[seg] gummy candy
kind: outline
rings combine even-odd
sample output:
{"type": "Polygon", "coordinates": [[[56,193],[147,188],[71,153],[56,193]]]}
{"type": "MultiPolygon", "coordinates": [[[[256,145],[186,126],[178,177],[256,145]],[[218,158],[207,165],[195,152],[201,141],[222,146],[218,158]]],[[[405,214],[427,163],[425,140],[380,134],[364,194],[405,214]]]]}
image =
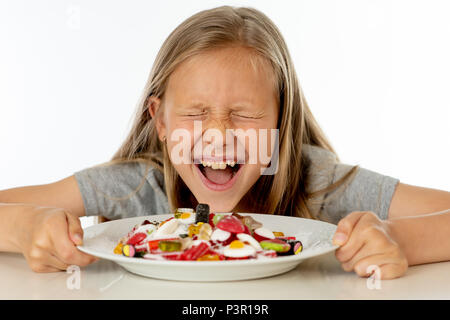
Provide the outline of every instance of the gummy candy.
{"type": "Polygon", "coordinates": [[[122,254],[128,257],[140,257],[145,259],[158,260],[211,261],[273,258],[278,256],[299,254],[303,248],[302,243],[292,236],[285,236],[283,232],[270,230],[263,227],[261,223],[249,216],[241,215],[237,213],[209,213],[209,206],[205,204],[199,204],[195,213],[191,208],[178,208],[173,217],[161,222],[152,222],[146,219],[140,224],[134,226],[128,234],[122,238],[114,249],[114,254],[122,254]],[[194,223],[196,219],[201,220],[194,223]]]}
{"type": "Polygon", "coordinates": [[[245,233],[241,233],[236,235],[239,240],[245,243],[247,243],[253,247],[257,250],[262,250],[261,246],[260,246],[259,242],[250,235],[245,233]]]}
{"type": "Polygon", "coordinates": [[[217,226],[218,222],[226,215],[222,214],[214,214],[213,221],[213,225],[216,226],[217,226]]]}
{"type": "Polygon", "coordinates": [[[278,253],[285,253],[289,251],[291,246],[290,244],[289,244],[284,241],[276,239],[271,239],[273,240],[264,240],[260,242],[261,247],[266,250],[273,250],[277,252],[278,253]]]}
{"type": "Polygon", "coordinates": [[[198,234],[198,239],[201,240],[210,240],[211,234],[212,234],[212,230],[211,226],[207,223],[205,223],[200,226],[198,234]]]}
{"type": "Polygon", "coordinates": [[[200,222],[194,225],[190,225],[188,228],[188,235],[189,237],[193,237],[193,236],[198,234],[200,230],[200,228],[203,223],[204,222],[200,222]]]}
{"type": "Polygon", "coordinates": [[[220,255],[214,254],[205,254],[196,259],[198,260],[196,261],[217,261],[221,260],[219,256],[220,255]]]}
{"type": "Polygon", "coordinates": [[[134,257],[135,255],[135,249],[133,245],[129,245],[127,244],[122,247],[122,252],[124,256],[130,257],[134,257]]]}
{"type": "Polygon", "coordinates": [[[157,237],[168,234],[172,234],[178,227],[179,223],[177,219],[174,219],[172,218],[165,221],[165,222],[160,224],[158,228],[154,233],[154,236],[157,237]]]}
{"type": "Polygon", "coordinates": [[[179,219],[183,213],[193,213],[193,209],[191,208],[177,208],[174,214],[174,218],[179,219]]]}
{"type": "Polygon", "coordinates": [[[113,254],[122,254],[122,251],[123,245],[120,241],[115,248],[113,252],[115,253],[113,254]]]}
{"type": "Polygon", "coordinates": [[[262,227],[263,225],[259,222],[254,219],[250,216],[242,216],[236,213],[233,213],[233,216],[235,216],[240,219],[243,224],[248,227],[249,231],[262,227]]]}
{"type": "Polygon", "coordinates": [[[209,215],[210,211],[209,206],[210,205],[201,203],[197,205],[195,212],[196,212],[195,223],[203,222],[204,223],[208,223],[209,221],[209,215]]]}
{"type": "Polygon", "coordinates": [[[135,245],[139,243],[147,237],[148,236],[144,233],[140,232],[135,234],[127,241],[127,244],[134,245],[135,245]]]}
{"type": "Polygon", "coordinates": [[[264,227],[260,227],[260,228],[255,229],[253,233],[253,237],[259,242],[264,240],[275,239],[273,232],[268,229],[264,227]]]}
{"type": "Polygon", "coordinates": [[[274,231],[273,233],[275,237],[284,237],[284,233],[282,232],[278,232],[274,231]]]}
{"type": "Polygon", "coordinates": [[[240,220],[234,216],[230,215],[224,217],[216,224],[217,228],[233,233],[242,233],[246,230],[244,226],[240,220]]]}
{"type": "Polygon", "coordinates": [[[213,222],[215,214],[214,213],[210,213],[209,215],[208,222],[211,226],[214,226],[214,222],[213,222]]]}
{"type": "Polygon", "coordinates": [[[230,232],[222,230],[218,228],[214,230],[211,236],[211,240],[221,242],[226,241],[230,238],[232,234],[230,232]]]}
{"type": "Polygon", "coordinates": [[[158,247],[159,249],[166,252],[179,251],[181,250],[182,245],[180,241],[166,240],[161,240],[160,242],[159,240],[158,247]]]}
{"type": "Polygon", "coordinates": [[[195,260],[206,253],[209,249],[209,244],[206,242],[201,242],[200,244],[193,246],[189,249],[183,252],[181,256],[182,261],[183,260],[195,260]]]}
{"type": "Polygon", "coordinates": [[[172,240],[178,240],[178,238],[165,238],[167,239],[162,239],[150,240],[147,244],[149,253],[150,252],[156,250],[159,248],[159,242],[165,240],[165,241],[172,240]]]}

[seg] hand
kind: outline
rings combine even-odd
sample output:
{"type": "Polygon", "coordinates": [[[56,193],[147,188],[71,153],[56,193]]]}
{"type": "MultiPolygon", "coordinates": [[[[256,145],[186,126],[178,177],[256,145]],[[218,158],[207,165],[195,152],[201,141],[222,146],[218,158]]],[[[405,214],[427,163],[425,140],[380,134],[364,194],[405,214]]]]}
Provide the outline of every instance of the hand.
{"type": "Polygon", "coordinates": [[[355,271],[360,277],[367,277],[372,274],[367,273],[367,268],[372,265],[379,266],[381,273],[381,279],[392,279],[402,276],[406,271],[408,267],[408,262],[404,253],[391,235],[388,221],[382,221],[372,212],[352,212],[341,220],[338,224],[336,232],[333,238],[333,243],[340,246],[335,253],[337,259],[341,262],[342,268],[346,271],[355,271]]]}
{"type": "Polygon", "coordinates": [[[99,259],[84,253],[78,250],[75,245],[82,245],[83,233],[79,218],[67,212],[63,209],[40,207],[29,207],[24,210],[31,210],[24,215],[27,219],[19,232],[20,236],[20,248],[32,270],[36,272],[53,272],[67,269],[69,265],[85,266],[99,259]]]}

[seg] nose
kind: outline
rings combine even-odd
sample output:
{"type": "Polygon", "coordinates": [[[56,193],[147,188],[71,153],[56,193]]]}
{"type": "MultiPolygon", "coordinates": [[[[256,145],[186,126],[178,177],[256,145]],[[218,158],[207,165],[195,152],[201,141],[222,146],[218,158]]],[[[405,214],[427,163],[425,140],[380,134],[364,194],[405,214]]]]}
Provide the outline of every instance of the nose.
{"type": "Polygon", "coordinates": [[[232,129],[229,119],[223,116],[221,117],[215,116],[217,117],[210,117],[202,123],[203,130],[202,134],[204,143],[204,146],[213,144],[216,155],[220,154],[224,155],[229,153],[233,149],[227,150],[229,148],[233,148],[234,144],[234,136],[231,131],[226,129],[232,129]],[[220,138],[220,141],[217,139],[220,138]]]}

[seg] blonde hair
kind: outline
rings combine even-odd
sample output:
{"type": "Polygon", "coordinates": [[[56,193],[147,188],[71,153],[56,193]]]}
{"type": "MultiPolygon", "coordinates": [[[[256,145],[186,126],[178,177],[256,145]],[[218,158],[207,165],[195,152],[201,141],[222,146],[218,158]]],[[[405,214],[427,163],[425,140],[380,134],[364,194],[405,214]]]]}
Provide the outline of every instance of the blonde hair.
{"type": "Polygon", "coordinates": [[[280,32],[271,20],[264,13],[252,8],[223,6],[199,12],[182,22],[167,38],[158,53],[143,92],[131,131],[122,145],[113,157],[112,162],[140,161],[148,163],[147,171],[152,166],[163,172],[166,192],[172,210],[178,207],[192,206],[195,199],[170,162],[165,144],[161,143],[156,132],[155,120],[150,115],[148,108],[148,100],[150,96],[163,98],[170,75],[178,65],[190,57],[208,50],[232,46],[240,46],[250,49],[254,54],[267,60],[273,68],[279,100],[279,115],[278,119],[279,139],[279,165],[277,175],[261,176],[246,195],[254,206],[254,212],[292,215],[301,217],[314,218],[314,214],[309,211],[307,202],[333,190],[354,175],[356,166],[335,183],[322,190],[307,194],[305,183],[307,167],[302,151],[302,144],[308,144],[320,147],[335,153],[333,149],[311,113],[299,84],[294,67],[285,42],[280,32]]]}

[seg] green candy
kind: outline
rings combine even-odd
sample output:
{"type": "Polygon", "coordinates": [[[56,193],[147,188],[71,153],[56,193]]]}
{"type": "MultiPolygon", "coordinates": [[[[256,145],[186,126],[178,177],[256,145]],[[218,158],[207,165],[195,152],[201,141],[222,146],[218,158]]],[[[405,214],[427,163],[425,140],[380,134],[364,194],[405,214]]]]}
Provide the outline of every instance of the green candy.
{"type": "Polygon", "coordinates": [[[180,251],[181,249],[181,242],[177,241],[159,241],[158,246],[159,249],[166,252],[180,251]]]}
{"type": "Polygon", "coordinates": [[[226,215],[222,214],[215,214],[213,217],[213,221],[214,225],[218,225],[216,224],[226,215]]]}
{"type": "Polygon", "coordinates": [[[291,246],[287,243],[283,241],[276,239],[272,239],[274,240],[264,240],[260,242],[261,247],[266,250],[273,250],[277,252],[278,253],[284,253],[289,251],[291,246]]]}

